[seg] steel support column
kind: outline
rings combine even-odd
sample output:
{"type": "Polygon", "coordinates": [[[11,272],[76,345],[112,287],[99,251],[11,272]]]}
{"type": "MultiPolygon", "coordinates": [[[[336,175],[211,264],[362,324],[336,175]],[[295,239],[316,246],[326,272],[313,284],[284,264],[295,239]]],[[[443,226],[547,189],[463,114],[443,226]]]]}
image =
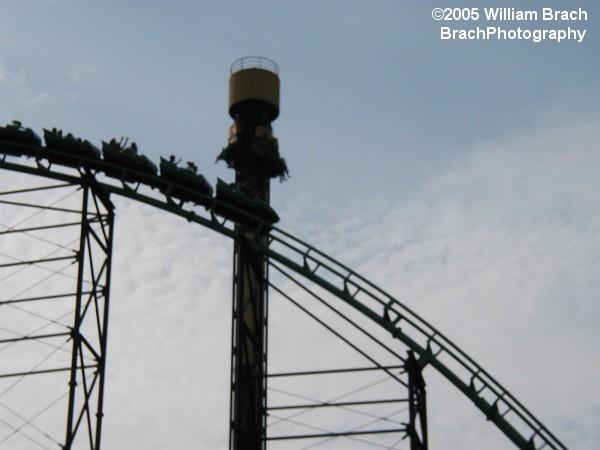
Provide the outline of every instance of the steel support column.
{"type": "MultiPolygon", "coordinates": [[[[236,450],[264,450],[266,446],[266,417],[267,331],[268,307],[268,264],[263,255],[254,249],[266,245],[268,237],[268,230],[245,224],[236,224],[236,230],[241,237],[234,242],[234,268],[232,330],[233,328],[231,411],[231,425],[230,448],[236,450]]],[[[269,204],[269,179],[238,170],[236,174],[236,188],[246,194],[262,200],[269,204]]]]}
{"type": "Polygon", "coordinates": [[[100,450],[106,358],[111,264],[113,235],[114,208],[107,195],[100,187],[92,176],[83,175],[82,180],[82,199],[80,240],[77,254],[78,272],[73,325],[70,332],[72,345],[67,422],[64,450],[89,448],[91,450],[100,450]]]}
{"type": "Polygon", "coordinates": [[[409,351],[405,364],[409,382],[408,388],[409,392],[409,422],[408,431],[410,438],[411,450],[428,450],[426,406],[426,396],[425,383],[418,362],[414,356],[413,352],[409,351]]]}
{"type": "Polygon", "coordinates": [[[234,271],[232,378],[231,405],[231,426],[230,449],[259,450],[265,448],[266,421],[266,372],[267,358],[268,276],[266,263],[264,257],[252,249],[252,241],[266,239],[265,235],[246,230],[241,233],[242,239],[234,243],[234,271]]]}

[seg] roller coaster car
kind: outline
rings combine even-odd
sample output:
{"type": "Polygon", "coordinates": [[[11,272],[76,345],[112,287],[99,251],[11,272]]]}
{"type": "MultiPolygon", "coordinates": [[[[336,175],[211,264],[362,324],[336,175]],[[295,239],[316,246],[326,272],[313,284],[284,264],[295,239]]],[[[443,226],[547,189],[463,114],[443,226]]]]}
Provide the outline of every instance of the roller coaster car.
{"type": "Polygon", "coordinates": [[[197,195],[198,193],[203,194],[207,197],[211,197],[213,193],[213,188],[201,174],[196,173],[195,166],[190,165],[189,167],[183,168],[178,167],[176,162],[160,157],[160,175],[163,179],[186,187],[194,192],[178,188],[174,185],[167,193],[167,189],[163,190],[164,194],[178,198],[185,201],[192,201],[196,203],[205,204],[209,204],[209,199],[197,195]]]}
{"type": "MultiPolygon", "coordinates": [[[[63,137],[62,131],[56,129],[50,130],[44,129],[44,138],[47,148],[53,150],[69,154],[73,156],[95,159],[100,159],[101,153],[99,149],[88,141],[76,138],[70,133],[63,137]]],[[[73,167],[79,167],[80,163],[79,159],[61,157],[56,155],[50,155],[48,158],[50,161],[73,167]]]]}
{"type": "MultiPolygon", "coordinates": [[[[21,144],[36,146],[41,146],[42,140],[32,129],[23,127],[20,121],[15,120],[4,127],[0,127],[0,140],[3,140],[21,144]]],[[[11,151],[8,149],[3,149],[4,153],[20,156],[23,153],[19,151],[11,151]]]]}
{"type": "MultiPolygon", "coordinates": [[[[124,169],[129,169],[149,175],[157,176],[158,172],[157,166],[145,156],[137,153],[137,148],[133,142],[129,148],[113,139],[108,143],[102,140],[102,151],[105,162],[121,166],[124,169]]],[[[121,170],[109,169],[105,170],[106,175],[126,181],[134,182],[139,180],[139,177],[121,170]]]]}
{"type": "Polygon", "coordinates": [[[220,205],[215,208],[215,212],[227,218],[236,222],[243,223],[248,222],[249,218],[226,206],[230,205],[235,208],[246,212],[270,224],[273,224],[279,221],[279,217],[270,205],[263,200],[235,189],[220,179],[218,179],[216,189],[216,199],[225,205],[220,205]]]}

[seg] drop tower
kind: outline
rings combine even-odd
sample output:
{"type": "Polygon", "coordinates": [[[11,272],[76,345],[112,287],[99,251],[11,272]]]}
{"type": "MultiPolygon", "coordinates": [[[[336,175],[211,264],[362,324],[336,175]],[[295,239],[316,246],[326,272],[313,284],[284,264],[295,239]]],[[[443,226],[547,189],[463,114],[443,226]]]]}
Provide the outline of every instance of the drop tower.
{"type": "MultiPolygon", "coordinates": [[[[269,229],[266,225],[236,223],[236,230],[239,237],[234,244],[234,254],[232,336],[230,430],[229,449],[234,450],[264,450],[266,446],[266,405],[268,286],[268,266],[265,257],[253,249],[256,244],[267,246],[269,229]]],[[[270,196],[270,178],[286,179],[288,167],[279,154],[278,140],[273,136],[272,123],[279,115],[280,80],[278,65],[269,59],[260,57],[246,57],[232,63],[229,84],[229,114],[234,121],[229,130],[228,144],[217,158],[226,162],[229,167],[235,170],[235,189],[268,204],[270,196]]]]}

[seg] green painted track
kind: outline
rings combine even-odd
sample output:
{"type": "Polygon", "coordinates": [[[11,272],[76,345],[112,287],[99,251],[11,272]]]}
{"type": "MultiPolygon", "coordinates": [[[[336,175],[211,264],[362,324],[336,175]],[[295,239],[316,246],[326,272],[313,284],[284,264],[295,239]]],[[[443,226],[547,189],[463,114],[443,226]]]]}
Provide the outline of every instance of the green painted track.
{"type": "MultiPolygon", "coordinates": [[[[283,230],[271,226],[237,209],[236,214],[245,215],[260,227],[271,227],[269,244],[256,249],[270,259],[279,263],[303,277],[315,283],[350,305],[390,333],[391,338],[399,340],[417,354],[420,365],[433,367],[460,391],[520,449],[534,450],[567,448],[509,392],[488,373],[440,332],[397,300],[367,280],[327,255],[283,230]]],[[[163,180],[159,177],[142,174],[98,160],[84,158],[53,151],[42,147],[35,147],[0,141],[0,168],[79,184],[91,178],[98,189],[144,203],[182,217],[233,239],[238,239],[233,223],[214,213],[222,204],[208,197],[201,197],[202,206],[195,206],[189,203],[181,204],[160,193],[185,188],[163,180]],[[136,182],[123,182],[119,180],[134,179],[136,182]],[[104,172],[112,173],[112,177],[105,177],[104,172]],[[59,160],[62,164],[50,163],[59,160]]]]}

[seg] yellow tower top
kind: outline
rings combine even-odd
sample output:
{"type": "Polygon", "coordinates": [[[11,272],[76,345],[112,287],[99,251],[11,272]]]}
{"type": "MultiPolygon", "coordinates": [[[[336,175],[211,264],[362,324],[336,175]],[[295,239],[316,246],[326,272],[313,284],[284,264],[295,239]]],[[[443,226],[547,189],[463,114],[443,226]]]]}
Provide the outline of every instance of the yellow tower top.
{"type": "Polygon", "coordinates": [[[279,116],[279,96],[280,90],[279,69],[276,63],[268,58],[260,57],[247,57],[236,60],[232,65],[229,86],[229,115],[235,119],[236,114],[243,110],[250,108],[258,110],[264,110],[270,122],[279,116]]]}

